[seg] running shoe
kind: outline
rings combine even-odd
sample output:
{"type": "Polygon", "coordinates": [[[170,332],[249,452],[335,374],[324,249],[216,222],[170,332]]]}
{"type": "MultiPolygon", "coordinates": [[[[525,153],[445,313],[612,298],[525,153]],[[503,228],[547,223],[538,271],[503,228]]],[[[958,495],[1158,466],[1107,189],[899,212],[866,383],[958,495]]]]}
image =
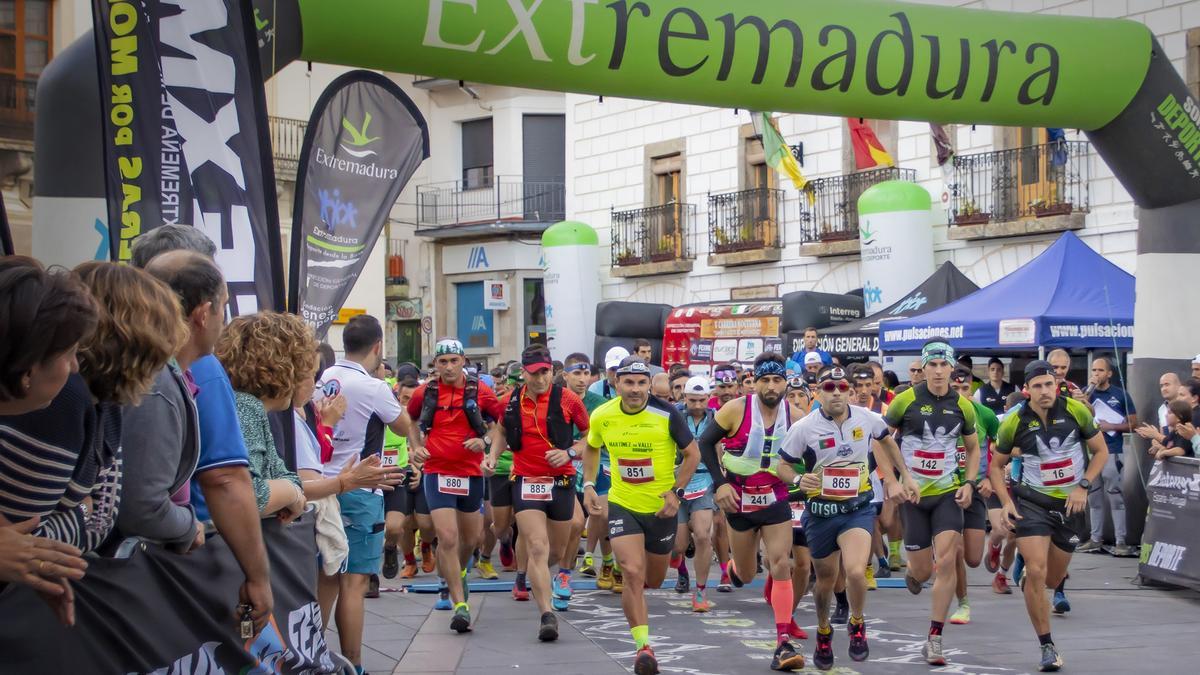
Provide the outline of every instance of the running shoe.
{"type": "Polygon", "coordinates": [[[865,623],[857,623],[851,622],[848,624],[849,642],[848,654],[853,661],[858,662],[865,661],[869,655],[869,648],[866,635],[865,623]]]}
{"type": "Polygon", "coordinates": [[[657,661],[653,651],[648,645],[641,648],[637,653],[635,657],[634,671],[635,675],[656,675],[659,673],[657,661]]]}
{"type": "Polygon", "coordinates": [[[1064,614],[1071,611],[1071,606],[1064,592],[1060,591],[1055,591],[1052,604],[1054,613],[1059,614],[1064,614]]]}
{"type": "Polygon", "coordinates": [[[1055,672],[1061,669],[1064,664],[1053,643],[1041,645],[1041,658],[1039,666],[1039,671],[1044,672],[1055,672]]]}
{"type": "Polygon", "coordinates": [[[689,592],[690,588],[690,577],[685,571],[679,573],[677,579],[674,590],[678,594],[685,594],[689,592]]]}
{"type": "Polygon", "coordinates": [[[889,565],[892,571],[898,571],[904,567],[905,567],[905,563],[902,558],[900,553],[898,552],[891,553],[888,559],[889,565]]]}
{"type": "Polygon", "coordinates": [[[717,590],[722,593],[729,593],[733,590],[730,577],[727,571],[722,571],[717,590]]]}
{"type": "Polygon", "coordinates": [[[543,642],[555,641],[558,637],[558,622],[557,618],[553,612],[546,612],[541,615],[540,625],[538,633],[538,639],[543,642]]]}
{"type": "Polygon", "coordinates": [[[878,586],[875,577],[873,565],[868,565],[865,569],[865,574],[866,586],[868,591],[877,590],[878,586]]]}
{"type": "Polygon", "coordinates": [[[393,546],[384,546],[383,558],[382,573],[385,578],[392,579],[396,578],[400,568],[399,563],[398,549],[393,546]]]}
{"type": "Polygon", "coordinates": [[[834,655],[832,649],[832,631],[828,634],[823,634],[818,629],[816,641],[816,647],[814,651],[813,660],[815,667],[821,670],[829,670],[833,667],[834,661],[834,655]]]}
{"type": "Polygon", "coordinates": [[[960,625],[970,624],[970,607],[968,601],[965,599],[960,601],[957,609],[952,615],[949,620],[951,624],[960,625]]]}
{"type": "Polygon", "coordinates": [[[433,573],[436,568],[436,553],[430,548],[422,547],[421,558],[421,568],[424,573],[427,574],[433,573]]]}
{"type": "Polygon", "coordinates": [[[465,603],[460,603],[455,609],[450,625],[451,630],[461,634],[471,631],[471,619],[469,610],[469,606],[465,603]]]}
{"type": "Polygon", "coordinates": [[[906,573],[905,578],[905,584],[910,593],[914,595],[919,595],[922,590],[923,584],[917,581],[906,573]]]}
{"type": "Polygon", "coordinates": [[[692,604],[692,611],[698,613],[704,613],[708,612],[712,609],[713,605],[706,597],[706,590],[698,589],[693,593],[692,604]]]}
{"type": "Polygon", "coordinates": [[[880,557],[878,560],[878,564],[875,571],[875,576],[877,579],[884,578],[891,578],[892,575],[891,568],[886,558],[880,557]]]}
{"type": "Polygon", "coordinates": [[[511,544],[506,541],[501,541],[499,553],[501,565],[504,571],[515,571],[515,553],[511,544]]]}
{"type": "Polygon", "coordinates": [[[442,611],[450,611],[453,607],[449,595],[448,588],[443,581],[439,587],[439,599],[435,602],[434,609],[442,611]]]}
{"type": "Polygon", "coordinates": [[[929,665],[945,665],[946,661],[943,651],[942,635],[929,635],[925,644],[922,649],[922,656],[929,665]]]}
{"type": "Polygon", "coordinates": [[[790,637],[797,639],[804,640],[808,639],[809,636],[805,630],[796,623],[794,619],[792,619],[789,624],[788,631],[790,637]]]}
{"type": "Polygon", "coordinates": [[[1116,544],[1110,553],[1115,557],[1123,558],[1132,557],[1134,556],[1133,550],[1128,544],[1116,544]]]}
{"type": "Polygon", "coordinates": [[[623,592],[623,574],[618,570],[614,569],[612,575],[612,582],[611,591],[615,594],[619,594],[623,592]]]}
{"type": "Polygon", "coordinates": [[[781,671],[790,671],[804,668],[805,664],[805,660],[803,654],[796,651],[788,641],[785,641],[780,643],[774,653],[773,659],[770,666],[772,670],[781,671]]]}
{"type": "Polygon", "coordinates": [[[521,585],[514,583],[512,594],[515,601],[522,601],[520,602],[528,601],[530,596],[528,589],[521,585]]]}
{"type": "Polygon", "coordinates": [[[831,616],[830,621],[833,624],[847,624],[849,617],[849,605],[837,603],[831,616]]]}
{"type": "Polygon", "coordinates": [[[989,573],[995,573],[998,571],[1003,547],[1003,543],[1000,539],[995,542],[990,544],[985,559],[985,567],[989,573]]]}
{"type": "Polygon", "coordinates": [[[582,575],[595,578],[598,574],[594,565],[593,556],[589,553],[584,556],[582,564],[579,570],[582,575]]]}
{"type": "Polygon", "coordinates": [[[559,572],[554,575],[552,582],[552,592],[555,597],[569,600],[572,596],[571,578],[567,573],[559,572]]]}
{"type": "Polygon", "coordinates": [[[997,572],[992,583],[992,589],[995,594],[1012,594],[1012,590],[1009,585],[1006,575],[1002,572],[997,572]]]}
{"type": "Polygon", "coordinates": [[[1102,542],[1090,538],[1087,542],[1077,546],[1075,552],[1078,553],[1104,553],[1102,542]]]}
{"type": "Polygon", "coordinates": [[[418,566],[414,563],[408,563],[406,562],[398,577],[404,579],[413,579],[418,573],[418,566]]]}
{"type": "Polygon", "coordinates": [[[596,582],[596,587],[601,590],[610,590],[613,588],[614,580],[614,569],[612,564],[603,564],[601,570],[596,582]]]}
{"type": "Polygon", "coordinates": [[[480,578],[486,580],[495,580],[500,577],[491,562],[488,560],[480,560],[476,566],[477,571],[480,578]]]}
{"type": "Polygon", "coordinates": [[[365,598],[372,599],[376,599],[380,597],[380,584],[378,575],[371,574],[369,580],[368,588],[364,595],[365,598]]]}

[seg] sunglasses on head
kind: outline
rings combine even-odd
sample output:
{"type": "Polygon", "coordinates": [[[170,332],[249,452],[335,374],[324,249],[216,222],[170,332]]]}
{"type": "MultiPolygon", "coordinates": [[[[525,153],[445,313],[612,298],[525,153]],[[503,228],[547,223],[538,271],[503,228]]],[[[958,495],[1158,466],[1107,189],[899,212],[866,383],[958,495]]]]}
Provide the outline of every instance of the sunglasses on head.
{"type": "Polygon", "coordinates": [[[850,391],[850,386],[848,382],[841,380],[839,381],[827,381],[821,384],[821,390],[829,394],[835,391],[844,392],[850,391]]]}

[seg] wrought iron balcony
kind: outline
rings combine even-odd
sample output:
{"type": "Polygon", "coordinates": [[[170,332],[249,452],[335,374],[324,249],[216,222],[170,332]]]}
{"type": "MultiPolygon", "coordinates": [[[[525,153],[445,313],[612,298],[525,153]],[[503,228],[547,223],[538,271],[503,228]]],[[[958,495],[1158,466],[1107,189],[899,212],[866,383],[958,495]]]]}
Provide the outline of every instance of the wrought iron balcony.
{"type": "Polygon", "coordinates": [[[612,211],[611,216],[612,242],[611,247],[612,265],[618,267],[693,259],[695,254],[691,239],[694,232],[695,205],[677,202],[662,205],[623,211],[612,211]]]}
{"type": "Polygon", "coordinates": [[[858,198],[871,186],[890,180],[916,181],[916,170],[893,167],[877,169],[813,180],[811,184],[814,194],[814,202],[809,210],[801,213],[801,227],[802,243],[830,242],[853,239],[859,236],[858,198]]]}
{"type": "Polygon", "coordinates": [[[1062,141],[1054,143],[954,157],[954,180],[947,188],[951,196],[949,222],[954,225],[973,225],[1084,212],[1089,211],[1089,160],[1090,144],[1084,141],[1062,141]]]}
{"type": "Polygon", "coordinates": [[[3,138],[24,141],[32,141],[36,106],[36,98],[37,78],[19,78],[8,74],[0,76],[0,134],[3,138]]]}
{"type": "Polygon", "coordinates": [[[425,185],[417,187],[417,227],[419,232],[428,236],[470,234],[499,227],[510,230],[539,231],[565,218],[565,184],[563,180],[525,180],[521,177],[497,176],[488,185],[467,187],[461,180],[425,185]]]}
{"type": "Polygon", "coordinates": [[[757,188],[708,196],[710,252],[714,254],[721,254],[780,247],[783,218],[784,191],[778,189],[757,188]]]}
{"type": "Polygon", "coordinates": [[[272,116],[268,119],[275,171],[277,180],[285,180],[294,181],[297,174],[302,145],[308,122],[302,120],[272,116]]]}

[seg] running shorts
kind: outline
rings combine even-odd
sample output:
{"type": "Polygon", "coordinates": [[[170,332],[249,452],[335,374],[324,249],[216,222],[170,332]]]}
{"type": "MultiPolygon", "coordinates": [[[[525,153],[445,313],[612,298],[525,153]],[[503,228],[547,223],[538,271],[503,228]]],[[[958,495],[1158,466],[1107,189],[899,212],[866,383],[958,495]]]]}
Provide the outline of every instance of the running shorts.
{"type": "Polygon", "coordinates": [[[629,535],[645,535],[644,547],[646,552],[656,555],[667,555],[672,551],[677,528],[676,518],[659,518],[653,513],[635,513],[614,502],[609,503],[609,538],[614,539],[629,535]]]}
{"type": "Polygon", "coordinates": [[[806,510],[803,515],[803,528],[813,559],[823,559],[840,550],[837,538],[843,533],[853,529],[860,529],[869,533],[873,532],[875,517],[874,509],[869,503],[849,513],[841,513],[828,517],[816,517],[806,510]]]}
{"type": "Polygon", "coordinates": [[[942,494],[922,497],[918,504],[904,503],[901,509],[901,514],[904,531],[904,548],[909,551],[916,551],[931,547],[935,535],[945,531],[962,532],[964,519],[963,511],[955,501],[955,490],[942,494]]]}
{"type": "Polygon", "coordinates": [[[681,501],[677,514],[677,522],[682,525],[688,524],[692,514],[701,511],[717,511],[717,507],[714,500],[712,488],[710,487],[705,493],[694,499],[685,499],[681,501]]]}
{"type": "Polygon", "coordinates": [[[497,508],[513,507],[513,484],[509,475],[494,475],[486,478],[489,489],[492,507],[497,508]]]}
{"type": "Polygon", "coordinates": [[[967,529],[985,531],[988,520],[987,512],[988,510],[986,502],[983,497],[977,493],[973,493],[972,502],[970,506],[963,511],[963,530],[967,529]]]}
{"type": "Polygon", "coordinates": [[[1028,495],[1032,490],[1020,489],[1016,498],[1017,509],[1022,518],[1016,521],[1015,534],[1016,538],[1039,536],[1048,536],[1054,546],[1067,553],[1073,553],[1079,542],[1078,532],[1082,529],[1084,518],[1083,511],[1070,516],[1065,515],[1066,500],[1038,494],[1028,495]]]}
{"type": "Polygon", "coordinates": [[[463,477],[441,476],[437,474],[424,474],[423,481],[425,498],[430,510],[453,509],[465,513],[479,513],[483,504],[484,480],[483,476],[463,477]]]}
{"type": "Polygon", "coordinates": [[[807,535],[804,529],[804,516],[806,513],[806,504],[802,498],[797,501],[791,501],[789,505],[792,513],[792,531],[793,547],[808,547],[807,535]]]}
{"type": "Polygon", "coordinates": [[[546,514],[548,521],[563,522],[572,520],[575,507],[574,476],[564,476],[551,479],[534,480],[524,477],[515,477],[510,484],[509,493],[516,513],[527,511],[540,511],[546,514]]]}

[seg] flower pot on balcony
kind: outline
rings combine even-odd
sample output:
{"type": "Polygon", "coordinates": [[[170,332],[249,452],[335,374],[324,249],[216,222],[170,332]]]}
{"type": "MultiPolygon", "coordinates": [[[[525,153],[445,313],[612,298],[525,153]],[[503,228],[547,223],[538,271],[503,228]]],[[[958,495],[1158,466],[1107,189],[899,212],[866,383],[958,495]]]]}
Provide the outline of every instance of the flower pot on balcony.
{"type": "Polygon", "coordinates": [[[976,225],[989,223],[991,219],[991,212],[976,212],[972,213],[955,214],[954,221],[956,225],[976,225]]]}
{"type": "Polygon", "coordinates": [[[714,242],[713,247],[713,253],[720,254],[733,253],[764,248],[763,242],[758,240],[736,240],[734,241],[728,241],[721,243],[714,242]]]}
{"type": "Polygon", "coordinates": [[[1073,210],[1073,203],[1058,203],[1035,206],[1033,208],[1035,216],[1039,218],[1046,217],[1064,215],[1070,215],[1073,210]]]}
{"type": "Polygon", "coordinates": [[[639,264],[643,261],[640,256],[631,253],[629,254],[623,254],[617,257],[617,266],[629,266],[639,264]]]}
{"type": "Polygon", "coordinates": [[[652,253],[649,257],[650,261],[655,263],[672,261],[672,260],[676,259],[676,254],[672,251],[667,251],[665,252],[660,252],[652,253]]]}

